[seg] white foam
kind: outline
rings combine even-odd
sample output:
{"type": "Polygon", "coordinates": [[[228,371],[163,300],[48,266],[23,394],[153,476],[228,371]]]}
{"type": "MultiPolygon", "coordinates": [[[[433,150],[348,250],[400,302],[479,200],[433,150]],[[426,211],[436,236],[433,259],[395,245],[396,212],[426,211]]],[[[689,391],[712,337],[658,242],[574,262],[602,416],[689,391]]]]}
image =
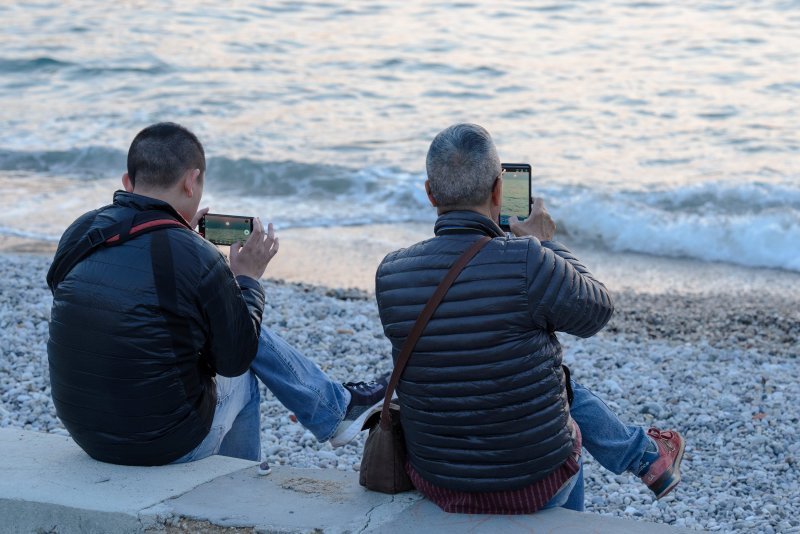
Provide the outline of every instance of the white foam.
{"type": "MultiPolygon", "coordinates": [[[[776,268],[800,272],[800,185],[786,181],[737,182],[705,181],[691,185],[612,190],[605,183],[590,187],[556,184],[535,189],[547,199],[549,208],[561,228],[572,236],[600,243],[612,250],[725,262],[746,266],[776,268]]],[[[354,170],[335,168],[324,169],[342,183],[318,184],[311,179],[305,181],[306,169],[291,171],[291,163],[263,163],[271,173],[290,167],[293,191],[270,195],[270,184],[275,180],[288,182],[285,173],[229,187],[208,188],[202,203],[218,213],[244,213],[274,222],[277,228],[420,222],[432,223],[436,215],[425,196],[423,175],[376,167],[354,170]]],[[[27,180],[19,178],[0,180],[0,188],[6,193],[0,200],[0,234],[53,242],[68,224],[83,212],[109,202],[118,182],[114,180],[94,180],[52,179],[48,177],[45,189],[34,179],[27,180]]]]}
{"type": "Polygon", "coordinates": [[[551,212],[571,234],[599,241],[615,250],[647,253],[662,256],[695,258],[702,260],[727,262],[747,266],[776,268],[800,271],[800,212],[792,201],[800,198],[800,191],[780,187],[774,188],[763,185],[726,186],[705,184],[699,187],[680,188],[671,192],[661,191],[648,195],[621,192],[604,194],[589,190],[564,192],[554,202],[551,212]],[[707,198],[704,202],[698,202],[698,193],[707,198]],[[753,195],[754,188],[760,189],[760,196],[753,195]],[[746,212],[741,206],[750,206],[746,212]]]}

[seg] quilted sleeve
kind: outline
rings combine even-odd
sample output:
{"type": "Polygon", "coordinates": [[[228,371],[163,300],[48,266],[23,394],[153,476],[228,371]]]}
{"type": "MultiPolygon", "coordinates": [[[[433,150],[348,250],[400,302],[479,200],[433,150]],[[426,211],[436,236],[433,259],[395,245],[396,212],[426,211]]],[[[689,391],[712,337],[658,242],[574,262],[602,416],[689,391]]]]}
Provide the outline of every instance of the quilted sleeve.
{"type": "Polygon", "coordinates": [[[612,297],[604,285],[593,277],[586,267],[563,245],[554,241],[539,242],[535,239],[530,239],[528,252],[527,273],[529,310],[535,325],[551,332],[558,331],[581,337],[589,337],[600,331],[610,319],[614,309],[612,297]]]}

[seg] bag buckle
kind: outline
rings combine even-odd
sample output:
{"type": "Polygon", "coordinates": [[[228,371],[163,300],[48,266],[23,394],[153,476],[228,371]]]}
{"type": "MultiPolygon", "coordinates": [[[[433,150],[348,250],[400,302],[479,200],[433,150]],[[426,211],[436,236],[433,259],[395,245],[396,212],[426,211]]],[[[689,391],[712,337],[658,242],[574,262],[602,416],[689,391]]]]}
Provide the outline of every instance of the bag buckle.
{"type": "Polygon", "coordinates": [[[106,239],[101,229],[95,228],[88,232],[87,237],[92,247],[96,247],[103,243],[106,239]]]}

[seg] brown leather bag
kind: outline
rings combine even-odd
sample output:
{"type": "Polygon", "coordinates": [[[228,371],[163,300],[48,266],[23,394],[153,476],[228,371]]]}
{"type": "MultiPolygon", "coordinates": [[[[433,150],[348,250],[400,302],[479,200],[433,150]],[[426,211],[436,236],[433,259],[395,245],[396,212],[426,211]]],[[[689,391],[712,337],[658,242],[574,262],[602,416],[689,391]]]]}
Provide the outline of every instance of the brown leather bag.
{"type": "Polygon", "coordinates": [[[377,413],[365,422],[363,429],[369,428],[370,432],[365,443],[360,470],[359,483],[371,490],[389,494],[394,494],[413,489],[413,485],[405,469],[406,457],[406,447],[400,419],[400,410],[398,406],[390,403],[393,394],[405,367],[416,344],[431,317],[452,284],[469,262],[491,239],[485,236],[473,244],[454,264],[440,283],[422,311],[405,341],[399,355],[388,385],[380,417],[377,413]]]}

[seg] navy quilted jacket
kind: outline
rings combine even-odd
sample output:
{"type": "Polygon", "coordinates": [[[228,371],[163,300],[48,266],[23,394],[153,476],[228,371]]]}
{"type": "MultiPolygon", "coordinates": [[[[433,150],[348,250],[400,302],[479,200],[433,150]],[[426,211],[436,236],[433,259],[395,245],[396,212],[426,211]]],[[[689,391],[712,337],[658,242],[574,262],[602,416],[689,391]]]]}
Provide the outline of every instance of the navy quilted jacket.
{"type": "MultiPolygon", "coordinates": [[[[48,347],[52,396],[57,414],[77,444],[96,460],[129,465],[157,465],[170,463],[196,447],[209,431],[215,408],[214,373],[232,377],[246,372],[255,355],[265,294],[258,282],[248,277],[234,278],[222,253],[186,226],[145,233],[117,246],[102,247],[75,266],[59,285],[53,288],[53,300],[48,347]]],[[[92,228],[100,228],[128,218],[138,211],[161,210],[168,216],[182,220],[169,204],[144,196],[117,191],[113,204],[86,214],[71,224],[62,237],[53,263],[57,265],[80,238],[92,228]]]]}
{"type": "Polygon", "coordinates": [[[473,259],[450,289],[417,344],[397,389],[410,464],[426,480],[441,487],[462,491],[494,491],[526,487],[547,475],[567,459],[572,447],[561,347],[554,332],[560,331],[587,338],[602,329],[613,313],[613,302],[607,290],[560,243],[506,236],[494,222],[473,211],[453,211],[440,216],[435,225],[435,237],[387,255],[376,274],[376,296],[385,334],[391,340],[395,360],[420,311],[452,264],[482,234],[494,238],[473,259]]]}

